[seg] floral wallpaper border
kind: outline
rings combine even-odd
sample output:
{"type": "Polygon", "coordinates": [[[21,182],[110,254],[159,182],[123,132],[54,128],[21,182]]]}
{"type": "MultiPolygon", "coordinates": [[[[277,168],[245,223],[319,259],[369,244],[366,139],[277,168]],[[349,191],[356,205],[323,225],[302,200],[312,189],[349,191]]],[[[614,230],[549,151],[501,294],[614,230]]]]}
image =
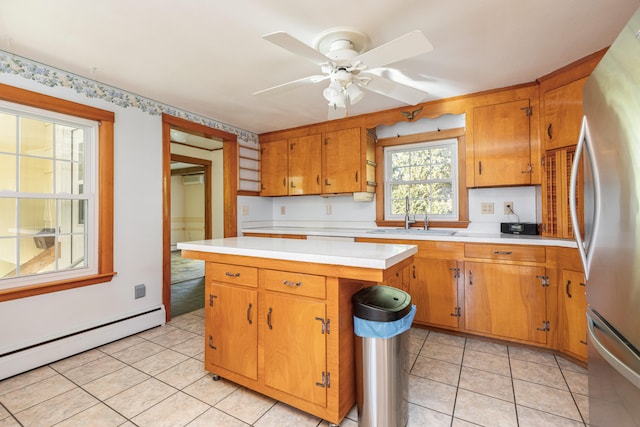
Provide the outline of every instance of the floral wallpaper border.
{"type": "Polygon", "coordinates": [[[256,134],[182,110],[117,88],[70,73],[0,50],[0,73],[14,74],[50,87],[55,87],[59,86],[69,88],[90,98],[98,98],[114,104],[124,108],[137,108],[152,115],[168,114],[237,135],[240,140],[258,145],[258,138],[256,134]]]}

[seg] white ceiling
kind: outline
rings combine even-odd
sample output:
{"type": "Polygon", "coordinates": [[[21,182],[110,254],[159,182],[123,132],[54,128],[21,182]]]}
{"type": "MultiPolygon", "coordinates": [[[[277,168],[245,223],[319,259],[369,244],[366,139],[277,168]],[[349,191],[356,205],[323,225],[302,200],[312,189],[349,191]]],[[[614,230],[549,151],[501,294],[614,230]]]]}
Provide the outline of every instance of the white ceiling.
{"type": "MultiPolygon", "coordinates": [[[[300,88],[269,97],[254,97],[253,92],[320,72],[316,65],[262,39],[262,35],[282,30],[312,46],[317,35],[333,27],[351,27],[367,34],[375,47],[416,29],[421,30],[435,47],[432,52],[392,64],[390,74],[429,93],[426,101],[528,82],[609,45],[640,4],[640,0],[328,0],[313,2],[284,0],[0,0],[0,49],[222,122],[257,133],[325,121],[327,116],[327,104],[322,95],[326,82],[300,88]]],[[[350,109],[350,116],[403,106],[399,102],[368,91],[366,97],[350,109]]]]}

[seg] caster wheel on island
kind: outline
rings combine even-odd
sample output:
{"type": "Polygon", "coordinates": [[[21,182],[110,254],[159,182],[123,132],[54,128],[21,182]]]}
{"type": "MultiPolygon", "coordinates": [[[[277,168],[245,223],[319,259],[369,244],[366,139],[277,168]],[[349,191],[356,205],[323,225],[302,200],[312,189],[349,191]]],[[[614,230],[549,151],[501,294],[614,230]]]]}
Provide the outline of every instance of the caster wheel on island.
{"type": "Polygon", "coordinates": [[[222,378],[219,375],[215,374],[212,375],[212,380],[214,381],[218,381],[222,378]]]}

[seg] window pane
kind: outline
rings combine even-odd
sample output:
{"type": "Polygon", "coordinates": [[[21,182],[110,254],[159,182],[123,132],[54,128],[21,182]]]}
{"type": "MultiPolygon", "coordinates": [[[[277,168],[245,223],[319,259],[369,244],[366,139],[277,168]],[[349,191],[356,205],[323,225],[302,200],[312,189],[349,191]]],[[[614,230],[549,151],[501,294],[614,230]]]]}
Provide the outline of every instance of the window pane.
{"type": "Polygon", "coordinates": [[[31,238],[19,238],[20,247],[19,256],[19,273],[21,276],[54,271],[56,266],[55,257],[55,237],[47,236],[40,236],[31,238]]]}
{"type": "Polygon", "coordinates": [[[0,191],[16,191],[16,155],[0,154],[0,191]]]}
{"type": "Polygon", "coordinates": [[[17,198],[0,198],[0,238],[6,236],[15,236],[17,232],[16,214],[17,198]]]}
{"type": "Polygon", "coordinates": [[[4,238],[0,240],[0,278],[4,278],[15,277],[16,273],[17,257],[16,246],[17,238],[4,238]]]}
{"type": "Polygon", "coordinates": [[[45,230],[50,230],[54,228],[56,215],[55,208],[56,200],[42,199],[19,199],[19,226],[21,234],[35,234],[45,230]]]}
{"type": "Polygon", "coordinates": [[[53,160],[25,157],[21,157],[20,162],[20,186],[19,191],[29,193],[53,193],[53,160]]]}
{"type": "Polygon", "coordinates": [[[73,194],[75,195],[82,194],[82,182],[84,181],[84,177],[80,176],[80,166],[78,162],[60,161],[56,161],[56,186],[55,191],[56,193],[73,194]]]}
{"type": "Polygon", "coordinates": [[[410,164],[410,153],[406,152],[396,152],[392,154],[392,164],[395,166],[409,166],[410,164]]]}
{"type": "Polygon", "coordinates": [[[54,127],[52,123],[30,118],[20,117],[20,154],[52,158],[53,156],[53,135],[54,127]]]}
{"type": "Polygon", "coordinates": [[[59,265],[59,269],[70,269],[87,267],[88,261],[85,256],[86,236],[83,234],[74,234],[72,235],[68,235],[60,236],[60,257],[58,261],[59,265]]]}
{"type": "Polygon", "coordinates": [[[17,141],[16,136],[17,116],[10,114],[6,114],[0,113],[0,152],[12,153],[16,153],[16,143],[17,141]]]}
{"type": "Polygon", "coordinates": [[[82,233],[86,232],[84,224],[85,220],[84,215],[86,211],[87,201],[85,200],[71,200],[68,199],[59,201],[59,214],[58,225],[61,234],[82,233]]]}

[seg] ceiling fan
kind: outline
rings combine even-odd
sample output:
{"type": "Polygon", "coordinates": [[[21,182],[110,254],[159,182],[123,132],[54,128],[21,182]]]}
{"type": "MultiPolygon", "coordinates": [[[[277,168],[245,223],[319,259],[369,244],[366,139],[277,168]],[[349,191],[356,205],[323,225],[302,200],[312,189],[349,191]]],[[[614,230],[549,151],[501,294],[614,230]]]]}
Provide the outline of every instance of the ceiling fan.
{"type": "Polygon", "coordinates": [[[330,80],[329,85],[323,91],[323,95],[329,104],[329,119],[346,117],[348,106],[359,102],[365,95],[364,89],[395,99],[410,105],[415,105],[422,101],[427,93],[418,89],[380,75],[382,71],[381,67],[431,51],[433,47],[420,30],[413,31],[370,50],[366,50],[369,43],[369,36],[350,28],[336,28],[325,31],[316,38],[315,48],[282,31],[264,35],[263,39],[304,58],[320,66],[322,74],[305,77],[256,92],[253,95],[275,94],[305,85],[330,80]]]}

